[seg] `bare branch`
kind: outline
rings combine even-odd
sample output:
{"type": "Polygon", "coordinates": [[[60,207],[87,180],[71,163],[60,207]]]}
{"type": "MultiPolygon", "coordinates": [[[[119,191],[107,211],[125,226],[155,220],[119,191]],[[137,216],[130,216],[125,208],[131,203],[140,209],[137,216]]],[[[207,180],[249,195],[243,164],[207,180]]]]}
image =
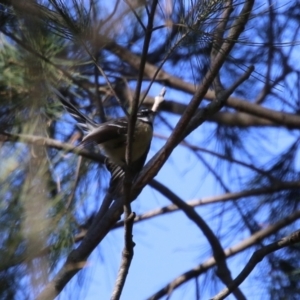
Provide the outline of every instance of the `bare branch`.
{"type": "MultiPolygon", "coordinates": [[[[157,182],[152,182],[152,184],[172,197],[168,198],[185,213],[187,217],[195,223],[203,233],[207,239],[212,249],[213,255],[215,259],[217,267],[217,271],[216,274],[225,285],[228,286],[232,284],[232,280],[231,273],[226,263],[226,259],[225,254],[219,240],[208,225],[202,218],[194,209],[194,208],[190,206],[177,196],[170,190],[166,187],[162,185],[157,182]]],[[[234,294],[237,299],[246,299],[242,292],[238,289],[236,289],[234,294]]]]}
{"type": "Polygon", "coordinates": [[[49,138],[45,138],[40,136],[36,136],[24,134],[13,134],[5,132],[0,132],[0,141],[7,142],[11,141],[11,142],[15,141],[44,146],[51,147],[59,150],[63,150],[67,153],[69,152],[77,154],[89,159],[93,160],[96,162],[104,163],[104,159],[105,159],[103,155],[91,152],[85,149],[69,144],[60,142],[49,138]]]}
{"type": "Polygon", "coordinates": [[[134,222],[135,214],[136,213],[131,213],[125,220],[124,228],[125,244],[122,254],[122,259],[117,278],[111,299],[111,300],[120,299],[120,298],[125,282],[133,256],[133,249],[135,245],[135,244],[132,239],[132,231],[134,222]]]}
{"type": "Polygon", "coordinates": [[[226,91],[222,91],[222,95],[217,95],[217,97],[210,106],[203,110],[202,119],[198,115],[194,118],[194,122],[190,122],[198,107],[206,93],[210,85],[217,75],[224,62],[226,56],[231,50],[243,29],[247,21],[254,2],[253,0],[250,0],[245,2],[243,9],[241,13],[242,16],[237,17],[234,29],[231,29],[230,34],[230,40],[223,44],[218,54],[214,58],[211,66],[205,76],[203,81],[196,91],[192,99],[185,112],[177,124],[168,140],[164,146],[151,161],[151,168],[146,167],[144,172],[140,175],[136,184],[136,193],[138,193],[145,184],[156,175],[158,171],[169,156],[173,150],[175,146],[179,144],[181,140],[195,128],[201,124],[206,119],[203,115],[208,116],[212,115],[221,109],[227,99],[237,86],[247,79],[253,70],[251,66],[244,75],[238,80],[226,91]]]}
{"type": "Polygon", "coordinates": [[[296,244],[300,242],[300,230],[298,230],[280,240],[265,246],[260,249],[255,251],[246,265],[237,277],[233,281],[230,286],[228,286],[211,299],[214,300],[220,300],[224,299],[234,291],[250,274],[253,270],[257,264],[263,260],[265,256],[269,255],[271,253],[288,246],[296,244]]]}
{"type": "MultiPolygon", "coordinates": [[[[300,218],[300,211],[296,211],[296,212],[274,224],[269,226],[268,227],[257,232],[248,238],[245,239],[236,245],[224,250],[226,257],[227,258],[231,257],[244,250],[260,242],[260,241],[281,229],[287,226],[295,221],[300,218]]],[[[179,276],[170,283],[150,297],[151,300],[159,299],[164,296],[170,294],[174,290],[191,279],[197,277],[205,272],[209,269],[216,265],[216,260],[212,257],[207,260],[201,264],[179,276]]]]}

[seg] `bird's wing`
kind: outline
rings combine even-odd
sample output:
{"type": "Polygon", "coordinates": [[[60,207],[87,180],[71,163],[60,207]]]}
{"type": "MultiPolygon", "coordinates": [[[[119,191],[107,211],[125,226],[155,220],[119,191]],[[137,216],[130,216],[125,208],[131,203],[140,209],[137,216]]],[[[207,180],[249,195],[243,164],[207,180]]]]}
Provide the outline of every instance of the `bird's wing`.
{"type": "Polygon", "coordinates": [[[125,135],[126,138],[128,122],[126,118],[120,118],[118,119],[106,122],[93,129],[83,138],[83,142],[95,142],[99,144],[106,142],[113,139],[116,139],[121,136],[125,135]]]}

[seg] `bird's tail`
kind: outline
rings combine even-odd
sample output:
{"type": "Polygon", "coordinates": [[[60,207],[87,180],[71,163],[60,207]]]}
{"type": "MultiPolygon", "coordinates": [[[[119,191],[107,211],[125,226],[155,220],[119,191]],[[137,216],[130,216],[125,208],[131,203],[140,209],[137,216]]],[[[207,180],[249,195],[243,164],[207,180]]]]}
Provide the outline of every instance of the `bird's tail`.
{"type": "Polygon", "coordinates": [[[52,88],[53,91],[59,99],[62,104],[69,114],[76,120],[77,124],[77,126],[85,132],[89,132],[93,129],[99,125],[82,113],[72,104],[56,89],[52,88]]]}
{"type": "Polygon", "coordinates": [[[123,168],[115,164],[108,159],[110,158],[106,158],[105,160],[105,164],[108,170],[111,174],[110,185],[111,186],[115,185],[117,179],[118,180],[124,177],[125,172],[123,168]]]}

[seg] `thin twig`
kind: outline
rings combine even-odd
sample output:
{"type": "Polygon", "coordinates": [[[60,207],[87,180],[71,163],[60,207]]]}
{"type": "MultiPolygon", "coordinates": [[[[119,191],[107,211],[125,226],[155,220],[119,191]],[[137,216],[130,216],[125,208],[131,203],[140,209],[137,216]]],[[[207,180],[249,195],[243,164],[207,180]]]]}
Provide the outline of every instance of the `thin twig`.
{"type": "Polygon", "coordinates": [[[103,103],[100,96],[99,89],[99,78],[98,69],[96,65],[94,66],[94,70],[95,86],[97,99],[96,104],[97,105],[100,117],[100,119],[102,123],[106,121],[105,111],[104,110],[103,103]]]}
{"type": "MultiPolygon", "coordinates": [[[[263,119],[279,124],[293,128],[300,128],[300,117],[292,113],[278,111],[258,105],[249,101],[244,100],[240,98],[231,96],[226,100],[226,106],[233,108],[240,112],[244,112],[263,119]]],[[[157,81],[163,82],[165,85],[190,94],[194,94],[196,89],[194,84],[186,82],[179,78],[161,69],[157,76],[157,81]]],[[[111,41],[105,46],[106,49],[111,51],[132,66],[133,68],[138,69],[140,60],[140,57],[130,52],[125,48],[111,41]]],[[[145,75],[149,78],[153,78],[157,70],[156,66],[149,63],[145,64],[145,75]]],[[[215,92],[211,90],[207,90],[204,98],[212,102],[215,98],[215,92]]]]}
{"type": "MultiPolygon", "coordinates": [[[[257,232],[235,245],[231,247],[224,250],[226,258],[229,258],[258,243],[265,238],[277,232],[281,229],[289,225],[300,218],[300,211],[296,211],[296,212],[282,219],[276,223],[269,226],[257,232]]],[[[191,279],[199,276],[216,265],[216,260],[212,257],[205,261],[201,264],[186,272],[180,275],[175,279],[160,290],[151,296],[148,300],[155,300],[167,295],[172,291],[177,288],[191,279]]]]}
{"type": "Polygon", "coordinates": [[[94,63],[95,66],[98,70],[105,80],[110,90],[121,108],[126,116],[128,116],[128,112],[127,111],[124,107],[121,101],[115,91],[110,81],[105,72],[100,66],[97,61],[95,57],[88,48],[88,47],[85,42],[81,39],[80,38],[81,43],[83,46],[85,50],[91,58],[94,63]]]}
{"type": "Polygon", "coordinates": [[[66,204],[65,209],[67,211],[71,205],[73,201],[75,194],[76,188],[79,181],[80,169],[82,161],[82,156],[79,156],[78,158],[76,170],[75,175],[74,185],[73,185],[71,193],[68,198],[68,200],[66,204]]]}
{"type": "Polygon", "coordinates": [[[264,257],[280,249],[296,244],[300,242],[300,230],[298,230],[280,240],[265,246],[260,249],[255,251],[246,265],[230,286],[225,288],[215,296],[210,299],[215,300],[220,300],[224,299],[232,293],[249,275],[253,270],[258,263],[262,261],[264,257]]]}
{"type": "Polygon", "coordinates": [[[132,231],[134,222],[135,214],[133,211],[125,220],[124,225],[124,237],[125,243],[124,248],[122,254],[122,259],[117,278],[111,299],[112,300],[116,300],[120,299],[121,294],[128,274],[129,269],[133,256],[133,249],[135,245],[135,244],[132,239],[132,231]]]}
{"type": "MultiPolygon", "coordinates": [[[[204,108],[199,110],[189,123],[181,134],[182,136],[181,140],[183,139],[191,132],[201,124],[208,118],[216,112],[220,110],[226,100],[236,87],[247,79],[250,75],[253,70],[253,67],[250,67],[231,87],[226,90],[219,93],[221,95],[215,101],[211,102],[208,106],[204,108]]],[[[166,160],[172,151],[171,145],[181,143],[180,138],[176,137],[172,138],[174,131],[171,136],[168,140],[164,147],[155,155],[145,167],[143,172],[140,175],[135,185],[134,193],[137,193],[144,185],[148,183],[150,179],[154,177],[160,168],[160,167],[166,160]]]]}
{"type": "MultiPolygon", "coordinates": [[[[225,285],[228,286],[232,284],[232,280],[231,273],[227,265],[226,261],[226,257],[224,251],[218,238],[200,215],[196,212],[194,208],[190,206],[176,195],[170,190],[166,186],[161,185],[157,182],[154,183],[161,190],[165,190],[168,194],[172,194],[172,198],[170,198],[172,202],[176,205],[185,213],[187,217],[195,223],[203,233],[207,239],[212,249],[213,255],[215,259],[217,267],[216,274],[225,285]]],[[[236,289],[234,292],[235,297],[238,299],[247,299],[239,289],[236,289]]]]}
{"type": "Polygon", "coordinates": [[[144,68],[146,61],[151,38],[154,19],[157,4],[157,0],[152,1],[151,11],[148,20],[144,41],[141,59],[141,64],[139,70],[135,92],[131,108],[130,116],[128,122],[126,156],[125,156],[127,167],[125,171],[123,184],[124,190],[123,202],[124,218],[124,237],[125,243],[122,255],[122,259],[117,278],[112,297],[110,298],[113,300],[117,300],[120,298],[132,260],[133,254],[134,243],[132,239],[132,231],[135,215],[131,209],[131,199],[130,195],[131,193],[132,181],[135,175],[129,167],[131,162],[132,146],[133,141],[138,108],[139,106],[139,100],[141,88],[143,80],[144,68]]]}
{"type": "MultiPolygon", "coordinates": [[[[220,52],[215,57],[211,67],[207,72],[201,85],[197,89],[190,103],[187,107],[185,112],[177,124],[168,140],[164,146],[159,152],[151,161],[151,168],[146,167],[144,172],[141,173],[136,184],[137,192],[142,189],[142,187],[154,177],[172,152],[176,145],[180,143],[182,139],[194,129],[198,123],[198,115],[194,120],[194,122],[190,122],[194,114],[206,93],[210,85],[217,75],[225,60],[226,54],[230,52],[242,29],[247,21],[247,17],[251,11],[254,0],[248,0],[244,5],[243,12],[245,16],[241,19],[238,17],[240,22],[235,27],[235,31],[230,31],[231,35],[231,40],[223,44],[220,52]]],[[[225,97],[218,96],[205,111],[205,115],[212,115],[221,109],[225,102],[232,92],[232,89],[239,85],[248,78],[253,70],[254,69],[250,67],[247,72],[228,89],[221,95],[225,97]]],[[[203,114],[203,119],[200,124],[207,118],[203,114]]]]}
{"type": "Polygon", "coordinates": [[[183,139],[195,129],[197,128],[205,121],[221,109],[225,104],[229,96],[233,93],[236,88],[249,78],[251,74],[254,70],[254,66],[250,66],[242,76],[237,80],[228,88],[225,90],[223,90],[220,80],[214,81],[214,82],[218,89],[215,100],[202,109],[198,110],[195,115],[190,122],[183,133],[183,139]]]}
{"type": "Polygon", "coordinates": [[[72,153],[79,155],[92,160],[96,162],[104,163],[105,159],[103,155],[91,152],[83,148],[77,147],[71,144],[60,142],[56,140],[39,136],[30,135],[26,134],[14,134],[6,132],[0,132],[0,141],[5,142],[15,141],[22,142],[28,144],[33,144],[45,146],[54,148],[58,150],[63,150],[67,153],[71,152],[72,153]]]}
{"type": "MultiPolygon", "coordinates": [[[[222,159],[229,161],[227,162],[238,164],[245,167],[250,169],[260,174],[268,177],[272,180],[276,180],[269,173],[256,167],[252,164],[249,164],[229,156],[201,147],[195,145],[190,143],[185,140],[179,144],[186,147],[194,151],[198,151],[203,152],[222,159]]],[[[167,140],[167,136],[156,133],[154,133],[154,136],[161,139],[166,140],[167,140]]]]}
{"type": "MultiPolygon", "coordinates": [[[[236,200],[243,198],[267,194],[273,194],[285,190],[296,189],[300,189],[300,181],[291,181],[289,182],[285,182],[273,184],[273,185],[255,189],[244,190],[239,192],[226,193],[219,195],[215,196],[207,197],[200,199],[191,200],[186,202],[190,207],[195,207],[229,201],[236,200]]],[[[179,207],[174,204],[166,206],[152,210],[136,216],[135,223],[143,221],[166,214],[180,211],[179,207]]],[[[154,179],[148,184],[168,199],[171,200],[173,192],[171,194],[167,192],[167,189],[160,189],[161,183],[158,185],[154,179]]],[[[124,225],[123,220],[114,225],[112,229],[123,227],[124,225]]]]}
{"type": "Polygon", "coordinates": [[[133,6],[130,2],[131,1],[125,0],[125,2],[129,7],[132,12],[141,26],[144,32],[146,32],[146,28],[142,21],[140,17],[136,12],[134,7],[133,6]]]}
{"type": "MultiPolygon", "coordinates": [[[[300,188],[300,181],[292,181],[290,182],[285,182],[267,187],[255,189],[246,190],[238,192],[227,193],[216,196],[209,197],[205,197],[201,199],[186,201],[187,204],[192,207],[196,207],[206,205],[235,200],[242,198],[252,197],[253,196],[267,194],[273,194],[277,192],[287,190],[300,188]]],[[[156,217],[162,216],[166,214],[180,211],[180,208],[176,204],[172,204],[156,209],[152,210],[136,216],[134,222],[137,223],[156,217]]],[[[170,195],[165,189],[160,189],[158,185],[154,184],[153,186],[151,181],[149,185],[150,185],[168,199],[170,200],[173,196],[173,191],[170,195]]],[[[81,241],[85,237],[86,231],[84,234],[82,232],[75,236],[75,242],[81,241]]],[[[124,225],[124,221],[120,221],[111,228],[111,230],[123,227],[124,225]]],[[[106,207],[106,212],[109,206],[106,207]]]]}
{"type": "MultiPolygon", "coordinates": [[[[131,155],[133,138],[137,116],[139,104],[140,93],[143,80],[144,70],[146,62],[151,39],[154,19],[156,8],[158,0],[152,1],[151,12],[148,18],[147,28],[146,29],[142,52],[140,63],[137,80],[136,87],[133,99],[129,121],[127,135],[126,159],[127,166],[129,166],[131,161],[131,155]]],[[[127,176],[125,171],[125,178],[124,183],[127,184],[127,176]]],[[[129,195],[130,188],[125,188],[125,194],[127,190],[129,195]]]]}

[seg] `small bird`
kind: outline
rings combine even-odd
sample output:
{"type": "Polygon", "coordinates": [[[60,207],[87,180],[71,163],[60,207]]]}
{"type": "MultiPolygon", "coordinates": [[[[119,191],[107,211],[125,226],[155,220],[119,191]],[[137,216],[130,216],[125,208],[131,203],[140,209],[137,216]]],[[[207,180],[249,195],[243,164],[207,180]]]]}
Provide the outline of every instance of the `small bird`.
{"type": "MultiPolygon", "coordinates": [[[[56,94],[63,105],[69,113],[78,122],[77,124],[86,134],[82,140],[83,144],[91,142],[94,142],[99,145],[109,160],[105,163],[112,174],[113,178],[123,173],[126,166],[126,151],[128,124],[128,117],[122,117],[110,120],[101,124],[98,124],[83,114],[63,96],[60,92],[56,90],[56,94]]],[[[142,109],[138,110],[133,139],[131,154],[131,169],[137,174],[142,168],[145,162],[150,146],[153,135],[153,123],[154,117],[159,105],[164,99],[165,89],[163,89],[160,95],[156,97],[152,109],[142,109]]]]}

